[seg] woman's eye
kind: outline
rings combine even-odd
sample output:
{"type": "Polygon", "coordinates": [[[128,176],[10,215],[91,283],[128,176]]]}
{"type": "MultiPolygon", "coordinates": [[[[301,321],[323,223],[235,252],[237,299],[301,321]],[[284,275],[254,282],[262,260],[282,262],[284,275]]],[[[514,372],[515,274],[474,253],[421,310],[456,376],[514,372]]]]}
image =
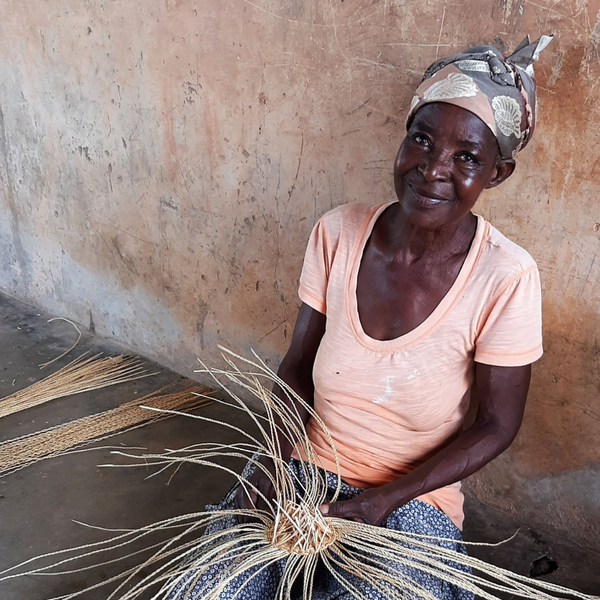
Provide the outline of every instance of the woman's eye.
{"type": "Polygon", "coordinates": [[[475,164],[478,162],[477,160],[472,154],[468,153],[463,153],[459,154],[459,159],[463,162],[469,164],[475,164]]]}
{"type": "Polygon", "coordinates": [[[429,141],[425,136],[418,134],[417,134],[413,136],[413,140],[418,144],[420,145],[427,146],[429,145],[429,141]]]}

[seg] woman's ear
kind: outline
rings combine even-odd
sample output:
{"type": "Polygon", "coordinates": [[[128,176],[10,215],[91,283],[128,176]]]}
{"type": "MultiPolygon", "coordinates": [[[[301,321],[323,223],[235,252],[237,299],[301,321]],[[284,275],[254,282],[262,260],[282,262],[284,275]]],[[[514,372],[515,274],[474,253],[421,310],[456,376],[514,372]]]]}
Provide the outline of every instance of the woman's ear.
{"type": "Polygon", "coordinates": [[[495,187],[501,184],[513,174],[516,166],[515,160],[511,158],[499,158],[496,162],[494,170],[490,179],[485,187],[487,189],[495,187]]]}

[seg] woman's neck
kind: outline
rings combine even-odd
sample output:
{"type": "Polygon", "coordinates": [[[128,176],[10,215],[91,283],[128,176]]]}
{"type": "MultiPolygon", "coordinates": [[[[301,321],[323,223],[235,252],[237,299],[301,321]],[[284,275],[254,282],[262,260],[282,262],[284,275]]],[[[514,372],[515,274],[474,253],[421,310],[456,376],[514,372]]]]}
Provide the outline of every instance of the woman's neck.
{"type": "Polygon", "coordinates": [[[401,209],[398,203],[394,203],[380,215],[374,228],[372,236],[372,242],[376,248],[391,259],[411,263],[430,256],[441,258],[467,252],[471,245],[477,226],[477,218],[471,212],[459,220],[448,224],[438,229],[426,229],[411,223],[401,209]]]}

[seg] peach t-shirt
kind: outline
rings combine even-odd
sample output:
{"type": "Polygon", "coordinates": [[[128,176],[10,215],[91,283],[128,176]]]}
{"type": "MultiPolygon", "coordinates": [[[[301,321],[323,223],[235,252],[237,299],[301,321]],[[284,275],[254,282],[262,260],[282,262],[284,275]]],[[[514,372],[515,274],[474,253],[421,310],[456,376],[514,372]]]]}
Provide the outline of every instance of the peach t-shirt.
{"type": "MultiPolygon", "coordinates": [[[[475,238],[454,284],[429,317],[412,331],[393,340],[379,341],[365,335],[359,319],[356,294],[357,275],[363,251],[377,218],[390,203],[374,207],[362,204],[343,205],[324,215],[314,228],[307,249],[300,282],[299,295],[302,301],[327,316],[326,330],[316,356],[313,373],[315,387],[314,407],[330,431],[337,449],[343,479],[355,487],[368,488],[393,481],[420,464],[448,442],[460,429],[469,404],[475,362],[501,366],[522,366],[537,360],[542,355],[540,282],[536,264],[527,252],[506,238],[479,215],[475,238]]],[[[463,521],[463,496],[458,482],[418,497],[445,512],[460,529],[463,521]]],[[[311,420],[307,425],[308,434],[324,469],[336,472],[331,450],[322,432],[311,420]]]]}

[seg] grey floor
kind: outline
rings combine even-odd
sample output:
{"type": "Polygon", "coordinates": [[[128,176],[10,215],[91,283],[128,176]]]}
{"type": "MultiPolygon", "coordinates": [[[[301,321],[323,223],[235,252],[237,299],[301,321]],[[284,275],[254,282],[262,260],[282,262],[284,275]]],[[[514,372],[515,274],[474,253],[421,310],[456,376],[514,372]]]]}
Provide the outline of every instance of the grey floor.
{"type": "MultiPolygon", "coordinates": [[[[232,478],[218,471],[185,464],[175,475],[170,471],[149,479],[152,468],[104,468],[99,465],[120,461],[108,451],[99,449],[43,461],[0,479],[0,572],[34,556],[104,539],[107,533],[79,525],[77,521],[104,528],[135,528],[170,517],[201,510],[205,504],[219,499],[231,486],[232,478]]],[[[493,549],[473,548],[470,553],[527,576],[535,560],[547,556],[558,563],[558,570],[544,579],[590,593],[600,593],[600,556],[594,552],[563,543],[478,503],[467,499],[465,538],[474,541],[497,541],[508,537],[521,528],[516,540],[493,549]]],[[[41,371],[37,365],[58,355],[73,343],[77,335],[69,324],[58,321],[47,323],[49,315],[0,295],[0,398],[28,385],[68,362],[87,349],[115,354],[119,349],[87,334],[68,357],[41,371]]],[[[150,371],[160,371],[159,375],[114,387],[61,399],[0,419],[0,441],[14,438],[83,416],[108,409],[180,379],[178,375],[149,363],[150,371]]],[[[223,428],[181,416],[111,438],[103,444],[143,447],[154,451],[206,441],[233,441],[237,436],[223,428]]],[[[0,582],[0,600],[44,600],[89,587],[123,570],[123,566],[111,564],[95,570],[56,576],[31,575],[0,582]]],[[[226,420],[246,429],[250,425],[241,413],[218,404],[201,409],[203,415],[226,420]]],[[[84,594],[86,600],[106,599],[109,592],[103,588],[84,594]]]]}

